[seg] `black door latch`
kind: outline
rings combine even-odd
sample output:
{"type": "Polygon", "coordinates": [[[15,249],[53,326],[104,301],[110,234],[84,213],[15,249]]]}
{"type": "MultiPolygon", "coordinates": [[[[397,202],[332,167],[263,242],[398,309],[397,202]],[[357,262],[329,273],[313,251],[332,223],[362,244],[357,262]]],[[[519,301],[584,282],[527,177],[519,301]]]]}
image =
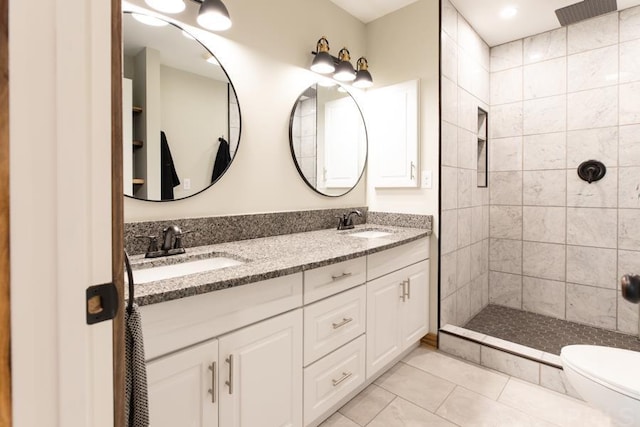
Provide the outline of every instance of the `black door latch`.
{"type": "Polygon", "coordinates": [[[92,286],[86,289],[86,313],[87,323],[89,325],[113,319],[116,315],[118,310],[118,299],[116,287],[113,283],[106,283],[104,284],[92,286]]]}

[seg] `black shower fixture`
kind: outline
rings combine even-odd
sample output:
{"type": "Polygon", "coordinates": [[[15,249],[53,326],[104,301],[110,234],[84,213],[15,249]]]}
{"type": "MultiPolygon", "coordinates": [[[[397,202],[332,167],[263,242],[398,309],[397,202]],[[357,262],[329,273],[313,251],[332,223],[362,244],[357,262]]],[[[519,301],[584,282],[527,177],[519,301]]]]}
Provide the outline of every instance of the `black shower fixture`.
{"type": "Polygon", "coordinates": [[[601,162],[596,160],[587,160],[579,165],[577,172],[579,177],[590,184],[603,178],[606,174],[606,169],[605,165],[601,162]]]}

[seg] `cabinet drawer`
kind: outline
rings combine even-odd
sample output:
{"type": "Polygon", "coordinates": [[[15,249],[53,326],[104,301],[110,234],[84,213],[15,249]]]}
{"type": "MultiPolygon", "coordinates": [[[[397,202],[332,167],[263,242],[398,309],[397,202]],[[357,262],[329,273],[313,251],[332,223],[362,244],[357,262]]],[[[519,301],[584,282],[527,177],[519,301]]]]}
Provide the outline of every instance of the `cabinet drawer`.
{"type": "Polygon", "coordinates": [[[304,303],[307,304],[364,283],[366,280],[366,257],[358,258],[310,270],[304,272],[304,303]]]}
{"type": "Polygon", "coordinates": [[[372,254],[368,256],[367,269],[367,280],[371,280],[398,270],[404,267],[429,258],[429,238],[424,238],[390,249],[372,254]]]}
{"type": "Polygon", "coordinates": [[[362,384],[365,379],[365,336],[363,335],[355,340],[308,367],[304,371],[304,423],[308,425],[330,408],[362,384]]]}
{"type": "Polygon", "coordinates": [[[365,332],[366,316],[366,287],[363,285],[318,302],[304,308],[304,365],[306,366],[356,337],[365,332]]]}

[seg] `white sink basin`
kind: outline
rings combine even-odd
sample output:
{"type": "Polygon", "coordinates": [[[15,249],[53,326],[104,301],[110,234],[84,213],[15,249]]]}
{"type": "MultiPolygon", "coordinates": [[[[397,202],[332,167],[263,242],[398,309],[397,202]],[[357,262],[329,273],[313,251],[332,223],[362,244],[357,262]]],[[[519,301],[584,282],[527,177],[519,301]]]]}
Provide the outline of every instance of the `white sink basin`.
{"type": "Polygon", "coordinates": [[[350,233],[349,236],[362,238],[366,238],[370,239],[383,237],[386,236],[391,235],[392,233],[384,231],[376,230],[367,230],[363,231],[353,233],[350,233]]]}
{"type": "Polygon", "coordinates": [[[181,263],[134,270],[133,271],[134,283],[139,284],[178,277],[202,272],[214,270],[242,264],[245,262],[222,256],[218,256],[199,260],[181,263]]]}

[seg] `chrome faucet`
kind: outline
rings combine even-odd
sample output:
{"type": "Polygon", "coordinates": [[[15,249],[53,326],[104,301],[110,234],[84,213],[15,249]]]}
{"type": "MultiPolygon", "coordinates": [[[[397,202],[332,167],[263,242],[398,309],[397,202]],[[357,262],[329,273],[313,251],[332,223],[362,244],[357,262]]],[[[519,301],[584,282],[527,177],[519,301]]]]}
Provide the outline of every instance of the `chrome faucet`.
{"type": "Polygon", "coordinates": [[[189,231],[184,232],[176,225],[170,225],[163,230],[162,235],[162,244],[160,248],[158,246],[158,238],[152,235],[150,236],[145,235],[135,236],[136,237],[149,239],[149,244],[144,258],[154,258],[180,254],[185,253],[185,249],[182,244],[182,239],[184,235],[189,233],[189,231]]]}
{"type": "Polygon", "coordinates": [[[173,240],[177,236],[181,236],[182,232],[180,228],[176,225],[172,225],[167,227],[163,230],[163,238],[162,251],[168,251],[174,248],[173,240]]]}
{"type": "Polygon", "coordinates": [[[358,210],[353,210],[348,213],[343,214],[342,216],[338,216],[338,218],[340,218],[337,229],[340,230],[354,229],[353,219],[352,221],[352,215],[357,215],[358,217],[362,217],[362,213],[358,210]]]}

